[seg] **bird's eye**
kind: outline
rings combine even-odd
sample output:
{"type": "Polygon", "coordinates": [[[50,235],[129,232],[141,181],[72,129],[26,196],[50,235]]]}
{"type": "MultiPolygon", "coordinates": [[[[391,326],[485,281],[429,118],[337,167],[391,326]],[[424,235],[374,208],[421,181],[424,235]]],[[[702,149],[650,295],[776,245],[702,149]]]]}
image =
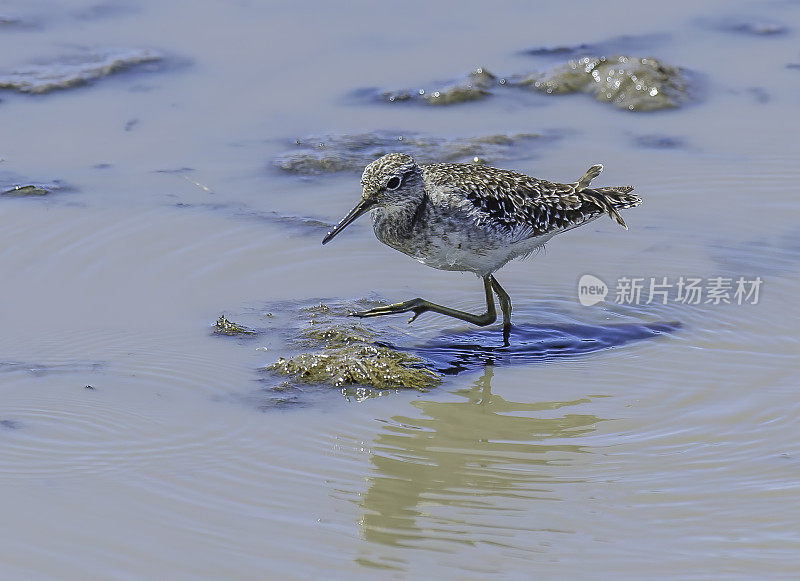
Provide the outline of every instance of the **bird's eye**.
{"type": "Polygon", "coordinates": [[[395,190],[400,187],[401,183],[401,179],[397,176],[392,176],[388,181],[385,187],[389,190],[395,190]]]}

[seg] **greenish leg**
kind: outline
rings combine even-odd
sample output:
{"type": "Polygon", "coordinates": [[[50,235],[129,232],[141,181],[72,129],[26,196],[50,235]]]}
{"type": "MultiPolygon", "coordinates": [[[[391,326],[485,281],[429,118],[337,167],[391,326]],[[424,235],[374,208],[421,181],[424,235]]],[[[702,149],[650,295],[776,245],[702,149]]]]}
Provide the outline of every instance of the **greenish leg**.
{"type": "Polygon", "coordinates": [[[477,315],[435,304],[421,298],[417,298],[402,302],[374,308],[369,310],[351,313],[351,315],[361,318],[408,312],[414,313],[409,323],[413,322],[420,314],[429,311],[452,317],[461,320],[480,326],[486,326],[492,324],[497,317],[492,288],[491,275],[483,277],[487,306],[487,312],[477,315]]]}
{"type": "Polygon", "coordinates": [[[511,315],[512,307],[510,297],[497,281],[493,275],[489,275],[491,285],[498,297],[503,315],[503,333],[505,345],[509,345],[509,341],[511,325],[511,315]]]}
{"type": "Polygon", "coordinates": [[[490,277],[491,285],[498,297],[503,315],[503,321],[504,327],[510,327],[511,314],[512,308],[510,297],[506,291],[502,288],[492,274],[490,277]]]}

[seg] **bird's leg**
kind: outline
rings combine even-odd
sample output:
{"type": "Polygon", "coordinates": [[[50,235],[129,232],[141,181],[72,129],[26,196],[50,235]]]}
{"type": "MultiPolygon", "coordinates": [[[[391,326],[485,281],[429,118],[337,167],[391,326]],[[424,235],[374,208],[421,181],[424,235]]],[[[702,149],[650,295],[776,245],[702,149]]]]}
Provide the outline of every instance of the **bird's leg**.
{"type": "Polygon", "coordinates": [[[491,285],[498,297],[503,317],[503,332],[504,342],[508,347],[511,327],[511,315],[512,307],[510,297],[497,281],[493,275],[489,275],[491,285]]]}
{"type": "Polygon", "coordinates": [[[413,312],[414,314],[409,323],[413,322],[421,313],[429,311],[434,312],[448,316],[480,326],[486,326],[492,324],[497,317],[492,289],[491,276],[483,277],[487,306],[487,312],[477,315],[435,304],[421,298],[417,298],[402,302],[374,308],[369,310],[351,313],[351,315],[362,318],[379,316],[398,313],[413,312]]]}

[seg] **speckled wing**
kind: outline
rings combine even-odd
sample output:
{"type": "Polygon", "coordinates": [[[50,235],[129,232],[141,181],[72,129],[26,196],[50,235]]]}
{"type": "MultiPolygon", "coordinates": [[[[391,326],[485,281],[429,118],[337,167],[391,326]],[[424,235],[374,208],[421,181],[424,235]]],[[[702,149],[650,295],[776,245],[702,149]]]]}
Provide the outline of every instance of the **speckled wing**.
{"type": "Polygon", "coordinates": [[[557,233],[573,228],[606,213],[626,227],[617,209],[633,207],[642,201],[638,196],[629,193],[633,188],[629,186],[623,187],[589,189],[588,184],[603,170],[601,165],[592,166],[579,181],[567,184],[549,182],[511,171],[485,166],[476,166],[464,164],[433,164],[422,167],[427,183],[448,191],[450,196],[462,199],[461,204],[470,214],[478,226],[489,229],[500,230],[513,241],[557,233]]]}

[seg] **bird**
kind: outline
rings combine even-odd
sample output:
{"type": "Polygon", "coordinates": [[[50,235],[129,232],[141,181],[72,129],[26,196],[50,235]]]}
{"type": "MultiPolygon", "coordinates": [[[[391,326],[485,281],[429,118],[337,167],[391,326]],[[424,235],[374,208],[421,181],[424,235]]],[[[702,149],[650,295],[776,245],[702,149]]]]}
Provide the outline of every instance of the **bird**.
{"type": "Polygon", "coordinates": [[[552,237],[607,215],[627,230],[627,225],[618,211],[641,205],[641,198],[632,192],[633,186],[591,188],[590,184],[604,168],[601,164],[592,165],[576,182],[558,183],[536,178],[510,170],[475,164],[451,163],[418,164],[410,154],[390,152],[367,165],[361,177],[362,195],[358,203],[322,240],[323,246],[364,213],[371,212],[374,232],[378,240],[428,266],[442,270],[472,272],[482,279],[487,307],[485,312],[477,315],[417,298],[349,314],[362,318],[412,312],[411,323],[423,312],[434,312],[480,326],[490,325],[498,319],[493,293],[497,295],[503,318],[503,334],[506,345],[510,334],[512,304],[509,296],[493,274],[511,260],[528,256],[544,246],[552,237]]]}

